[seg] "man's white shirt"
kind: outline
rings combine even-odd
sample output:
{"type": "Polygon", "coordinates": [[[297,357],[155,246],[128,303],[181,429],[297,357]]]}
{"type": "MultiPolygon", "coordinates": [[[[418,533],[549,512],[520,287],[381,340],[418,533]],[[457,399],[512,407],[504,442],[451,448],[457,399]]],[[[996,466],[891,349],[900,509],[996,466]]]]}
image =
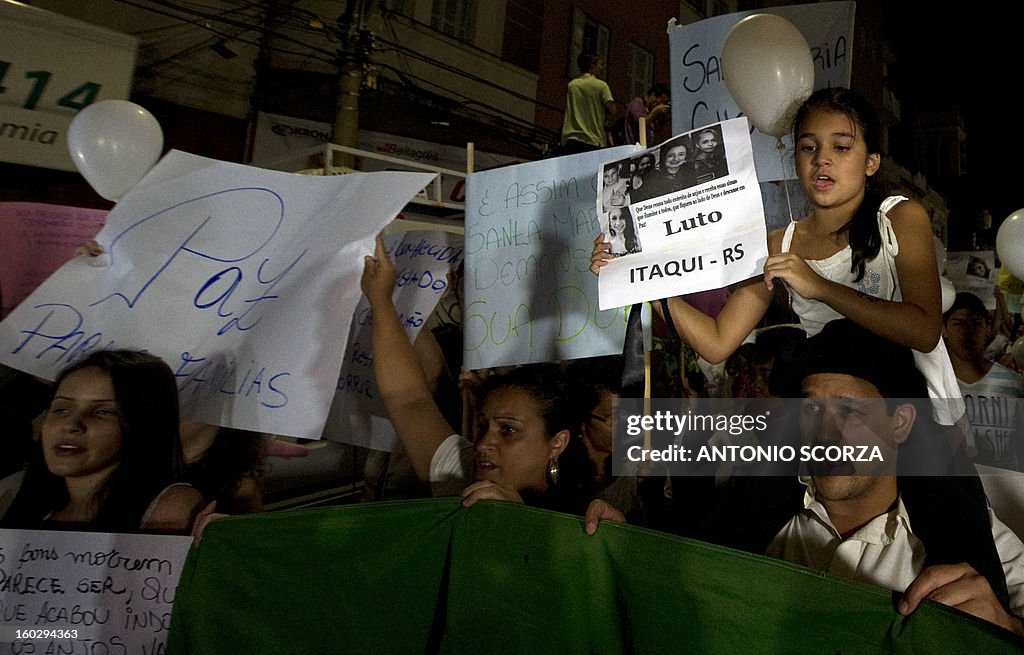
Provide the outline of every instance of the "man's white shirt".
{"type": "MultiPolygon", "coordinates": [[[[773,539],[766,551],[767,555],[810,568],[900,592],[904,591],[923,569],[925,557],[925,546],[913,533],[909,518],[901,498],[890,511],[871,520],[846,539],[842,538],[830,520],[824,506],[815,499],[813,486],[808,478],[800,478],[808,486],[804,499],[804,509],[792,518],[773,539]]],[[[1024,618],[1024,543],[989,509],[994,541],[1002,563],[1009,593],[1011,611],[1016,617],[1024,618]]],[[[957,526],[951,525],[949,530],[956,530],[957,526]]]]}

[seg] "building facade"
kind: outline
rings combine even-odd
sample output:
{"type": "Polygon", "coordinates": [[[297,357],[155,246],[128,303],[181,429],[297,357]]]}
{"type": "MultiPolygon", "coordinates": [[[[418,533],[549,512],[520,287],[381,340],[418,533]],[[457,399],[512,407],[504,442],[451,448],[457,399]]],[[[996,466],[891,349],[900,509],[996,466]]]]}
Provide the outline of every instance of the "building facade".
{"type": "MultiPolygon", "coordinates": [[[[471,142],[480,150],[523,161],[547,156],[558,142],[567,82],[576,75],[575,55],[586,49],[606,58],[606,80],[621,106],[656,82],[669,83],[670,58],[667,28],[720,14],[784,3],[725,0],[644,0],[639,3],[611,3],[598,0],[314,0],[259,2],[215,0],[198,5],[147,0],[142,2],[35,0],[32,6],[138,37],[140,42],[131,99],[152,111],[165,131],[165,146],[229,161],[250,162],[254,148],[255,126],[262,112],[328,125],[335,142],[350,144],[358,130],[457,148],[471,142]]],[[[907,108],[888,73],[900,60],[886,37],[886,3],[867,0],[857,3],[852,84],[880,109],[886,130],[885,145],[895,162],[889,181],[928,204],[938,233],[945,234],[948,211],[941,195],[927,185],[936,162],[963,162],[964,134],[950,140],[948,128],[919,131],[907,138],[907,108]]],[[[103,206],[77,185],[75,175],[0,163],[11,183],[0,185],[0,198],[103,206]]]]}

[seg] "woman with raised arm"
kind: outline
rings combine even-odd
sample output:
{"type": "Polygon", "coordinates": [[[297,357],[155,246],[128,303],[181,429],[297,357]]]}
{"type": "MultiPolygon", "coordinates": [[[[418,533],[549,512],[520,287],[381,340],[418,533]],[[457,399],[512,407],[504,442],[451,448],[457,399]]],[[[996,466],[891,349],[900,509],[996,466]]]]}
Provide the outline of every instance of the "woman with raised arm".
{"type": "Polygon", "coordinates": [[[394,266],[378,236],[375,255],[366,257],[361,286],[372,307],[372,348],[377,388],[391,421],[419,478],[432,484],[435,496],[461,492],[466,507],[482,499],[513,501],[582,515],[593,496],[589,461],[579,433],[589,411],[559,373],[557,365],[521,366],[507,373],[489,375],[483,383],[475,443],[453,430],[437,405],[410,342],[401,325],[392,298],[396,277],[394,266]]]}

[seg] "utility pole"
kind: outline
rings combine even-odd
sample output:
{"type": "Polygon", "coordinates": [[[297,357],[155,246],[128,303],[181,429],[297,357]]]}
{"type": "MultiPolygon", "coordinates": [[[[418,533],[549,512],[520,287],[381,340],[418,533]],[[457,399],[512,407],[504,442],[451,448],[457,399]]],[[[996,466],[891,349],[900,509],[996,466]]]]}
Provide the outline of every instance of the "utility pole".
{"type": "MultiPolygon", "coordinates": [[[[373,47],[373,33],[365,27],[366,0],[348,0],[345,11],[337,22],[341,46],[338,51],[339,84],[338,109],[332,132],[332,143],[349,147],[356,147],[359,124],[359,97],[364,75],[373,47]]],[[[344,154],[334,162],[327,162],[328,166],[340,165],[350,168],[354,167],[354,155],[344,154]]]]}
{"type": "Polygon", "coordinates": [[[254,62],[255,79],[252,92],[250,96],[250,129],[248,137],[244,162],[251,161],[253,153],[258,112],[267,106],[268,86],[268,81],[272,68],[270,54],[270,42],[281,11],[279,0],[273,0],[267,5],[263,18],[263,27],[259,42],[259,49],[254,62]]]}

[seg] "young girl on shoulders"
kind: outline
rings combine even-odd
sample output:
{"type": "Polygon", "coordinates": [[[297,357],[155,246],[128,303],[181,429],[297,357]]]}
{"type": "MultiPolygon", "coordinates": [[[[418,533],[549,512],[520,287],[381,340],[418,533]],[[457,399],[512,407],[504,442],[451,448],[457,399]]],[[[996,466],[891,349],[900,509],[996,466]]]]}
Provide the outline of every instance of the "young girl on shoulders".
{"type": "MultiPolygon", "coordinates": [[[[880,136],[871,106],[849,89],[833,88],[816,92],[802,105],[795,122],[796,167],[800,183],[812,206],[808,216],[768,235],[769,254],[762,279],[754,278],[738,285],[717,317],[707,316],[678,297],[666,301],[672,318],[682,337],[704,358],[714,363],[724,361],[754,329],[766,313],[777,281],[787,284],[803,328],[812,336],[828,321],[844,316],[893,341],[926,353],[937,347],[941,330],[941,295],[928,213],[918,202],[897,196],[884,200],[868,185],[880,167],[880,136]]],[[[593,252],[591,270],[596,274],[609,258],[604,235],[599,235],[593,252]]]]}
{"type": "MultiPolygon", "coordinates": [[[[881,126],[868,101],[847,88],[817,90],[802,104],[794,123],[795,169],[811,207],[808,216],[768,235],[768,253],[763,276],[738,284],[717,316],[707,316],[678,296],[654,305],[700,355],[712,363],[724,361],[763,319],[771,303],[774,286],[781,282],[788,288],[792,306],[808,336],[816,335],[828,321],[846,317],[888,340],[914,349],[916,362],[927,380],[935,421],[948,426],[962,421],[962,397],[941,337],[941,292],[929,216],[922,204],[901,196],[884,196],[871,187],[881,162],[881,126]]],[[[998,596],[1006,599],[1006,586],[987,527],[985,497],[977,476],[938,477],[933,466],[928,475],[900,478],[909,512],[927,547],[930,563],[966,560],[989,579],[998,596]],[[958,539],[950,536],[942,513],[951,511],[972,525],[968,530],[962,522],[958,539]]],[[[951,473],[966,459],[961,449],[953,454],[956,443],[917,443],[915,457],[901,457],[900,462],[932,458],[943,473],[951,473]]],[[[596,275],[611,257],[603,234],[596,239],[590,269],[596,275]]],[[[961,439],[963,435],[950,428],[945,435],[961,439]]]]}

